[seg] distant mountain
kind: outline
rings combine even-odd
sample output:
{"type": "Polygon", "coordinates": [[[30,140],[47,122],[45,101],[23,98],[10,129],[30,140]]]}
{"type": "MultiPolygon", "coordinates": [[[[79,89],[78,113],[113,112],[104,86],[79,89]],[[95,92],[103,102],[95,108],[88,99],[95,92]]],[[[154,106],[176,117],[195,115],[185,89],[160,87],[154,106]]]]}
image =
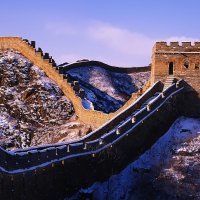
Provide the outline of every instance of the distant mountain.
{"type": "Polygon", "coordinates": [[[86,98],[93,103],[95,110],[102,111],[106,113],[114,112],[124,105],[124,104],[131,96],[131,94],[136,92],[149,80],[150,76],[150,71],[144,72],[129,72],[125,70],[117,71],[115,73],[115,67],[112,71],[108,68],[96,65],[94,66],[88,65],[88,62],[81,62],[82,66],[76,67],[72,67],[64,72],[67,73],[76,80],[78,80],[80,84],[80,87],[84,89],[86,93],[86,98]]]}

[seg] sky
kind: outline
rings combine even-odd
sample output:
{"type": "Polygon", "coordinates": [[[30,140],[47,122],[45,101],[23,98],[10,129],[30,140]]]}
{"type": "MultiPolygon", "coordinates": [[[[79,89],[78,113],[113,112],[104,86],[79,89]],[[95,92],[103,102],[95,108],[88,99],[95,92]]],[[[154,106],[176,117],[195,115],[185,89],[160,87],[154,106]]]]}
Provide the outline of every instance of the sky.
{"type": "Polygon", "coordinates": [[[0,36],[19,36],[23,38],[36,41],[37,47],[41,47],[44,51],[50,53],[59,65],[64,62],[74,62],[81,59],[98,60],[108,64],[123,67],[144,66],[151,63],[151,59],[152,47],[156,41],[192,41],[192,42],[200,40],[200,11],[199,13],[200,4],[200,0],[55,0],[0,0],[0,36]]]}

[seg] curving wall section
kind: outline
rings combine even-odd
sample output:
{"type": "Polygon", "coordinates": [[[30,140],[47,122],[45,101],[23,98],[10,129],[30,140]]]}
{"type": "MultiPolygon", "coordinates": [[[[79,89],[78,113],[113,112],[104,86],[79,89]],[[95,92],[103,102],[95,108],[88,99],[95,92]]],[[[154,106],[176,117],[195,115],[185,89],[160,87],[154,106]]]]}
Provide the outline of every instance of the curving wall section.
{"type": "Polygon", "coordinates": [[[69,195],[81,187],[87,187],[95,181],[100,181],[120,171],[138,156],[147,149],[163,134],[164,134],[174,120],[182,114],[180,106],[184,100],[184,96],[185,81],[178,81],[162,92],[163,83],[157,82],[150,88],[136,101],[117,114],[111,119],[109,115],[104,115],[100,112],[84,110],[81,106],[81,99],[76,96],[72,87],[56,70],[54,62],[50,60],[47,54],[42,55],[41,51],[37,52],[34,48],[35,44],[30,45],[27,41],[24,41],[20,38],[0,38],[0,48],[5,49],[12,48],[20,52],[35,64],[41,67],[51,79],[57,83],[66,95],[70,97],[81,120],[99,125],[107,121],[108,122],[80,140],[74,141],[69,143],[52,145],[48,145],[21,150],[13,152],[8,152],[0,148],[0,195],[2,199],[25,199],[63,199],[64,195],[69,195]],[[88,114],[89,118],[85,119],[88,114]],[[99,119],[102,123],[98,123],[99,119]]]}
{"type": "MultiPolygon", "coordinates": [[[[13,49],[18,51],[32,62],[43,70],[49,78],[53,80],[60,88],[63,92],[73,103],[74,109],[80,120],[87,124],[89,124],[93,126],[93,128],[97,128],[108,121],[128,107],[128,106],[134,102],[136,98],[135,96],[129,99],[127,103],[122,107],[114,113],[106,114],[102,112],[93,110],[87,110],[83,108],[82,103],[82,99],[76,95],[75,91],[74,91],[73,87],[76,87],[78,84],[75,85],[62,74],[62,70],[57,66],[56,65],[54,60],[50,57],[48,53],[43,54],[41,48],[35,49],[35,43],[33,40],[30,44],[27,40],[23,40],[22,38],[18,37],[0,37],[0,49],[13,49]]],[[[84,91],[80,91],[80,93],[84,93],[84,91]]]]}
{"type": "MultiPolygon", "coordinates": [[[[153,97],[155,93],[160,93],[163,89],[164,84],[158,81],[144,93],[133,103],[130,105],[120,113],[115,116],[110,120],[95,130],[91,132],[85,136],[80,139],[71,141],[70,144],[73,143],[77,143],[84,142],[92,140],[94,140],[100,137],[104,134],[115,128],[118,124],[122,123],[123,119],[124,119],[128,117],[138,110],[146,101],[153,97]]],[[[28,152],[36,149],[39,150],[40,150],[52,147],[56,147],[69,144],[66,142],[65,143],[49,144],[36,146],[27,148],[19,149],[14,150],[14,152],[28,152]]]]}
{"type": "Polygon", "coordinates": [[[37,149],[26,152],[13,152],[9,153],[0,149],[0,192],[2,199],[47,199],[50,197],[54,199],[61,199],[65,195],[75,191],[79,188],[88,186],[95,181],[104,179],[114,173],[116,173],[153,144],[155,140],[167,130],[171,124],[181,113],[177,108],[182,100],[182,96],[184,89],[184,82],[180,81],[176,84],[174,84],[161,93],[158,87],[147,100],[140,104],[139,109],[129,113],[125,117],[121,119],[121,123],[115,124],[115,127],[108,131],[103,131],[104,134],[92,139],[69,143],[65,145],[43,149],[37,149]]]}
{"type": "Polygon", "coordinates": [[[117,67],[109,65],[99,61],[91,60],[87,60],[89,61],[81,61],[74,63],[68,64],[64,63],[58,66],[60,67],[65,71],[67,71],[71,69],[82,67],[89,66],[98,66],[105,69],[113,72],[124,73],[131,73],[146,72],[151,71],[151,66],[137,67],[128,68],[126,67],[117,67]]]}

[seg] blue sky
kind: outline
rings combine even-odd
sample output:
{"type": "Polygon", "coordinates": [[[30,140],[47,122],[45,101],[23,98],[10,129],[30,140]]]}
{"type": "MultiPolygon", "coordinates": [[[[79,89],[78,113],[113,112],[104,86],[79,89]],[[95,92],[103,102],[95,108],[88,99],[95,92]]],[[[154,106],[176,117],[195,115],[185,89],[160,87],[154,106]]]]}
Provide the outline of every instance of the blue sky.
{"type": "Polygon", "coordinates": [[[200,0],[104,0],[58,0],[54,1],[40,0],[17,0],[0,0],[1,5],[0,20],[0,36],[20,36],[27,39],[36,41],[38,45],[45,51],[50,53],[58,63],[67,62],[71,62],[85,58],[99,60],[112,65],[123,66],[140,66],[149,64],[151,61],[151,52],[153,44],[157,41],[195,41],[200,40],[200,11],[199,13],[200,4],[200,0]]]}

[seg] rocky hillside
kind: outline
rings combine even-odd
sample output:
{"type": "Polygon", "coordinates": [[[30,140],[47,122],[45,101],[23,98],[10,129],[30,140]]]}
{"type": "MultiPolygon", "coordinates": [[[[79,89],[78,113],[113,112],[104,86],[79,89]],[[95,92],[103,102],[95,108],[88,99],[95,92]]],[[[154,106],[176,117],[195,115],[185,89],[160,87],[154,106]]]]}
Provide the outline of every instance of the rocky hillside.
{"type": "Polygon", "coordinates": [[[137,160],[126,167],[120,174],[112,176],[106,181],[101,183],[99,182],[94,183],[90,188],[80,190],[77,194],[70,198],[66,198],[66,200],[71,200],[80,199],[87,196],[92,199],[99,200],[106,199],[110,200],[115,199],[115,200],[148,199],[161,199],[165,200],[170,199],[176,200],[183,199],[200,199],[200,183],[199,179],[200,175],[200,146],[199,148],[200,140],[200,119],[194,119],[181,117],[172,125],[168,132],[164,135],[147,151],[137,160]]]}
{"type": "MultiPolygon", "coordinates": [[[[11,50],[0,51],[0,146],[6,149],[23,148],[31,146],[61,142],[79,138],[91,131],[90,127],[78,121],[76,114],[74,112],[73,105],[53,81],[48,78],[43,71],[33,64],[19,53],[11,50]]],[[[128,74],[124,73],[115,73],[97,66],[90,66],[82,68],[75,68],[68,71],[72,78],[79,80],[81,86],[86,92],[86,99],[92,102],[95,110],[99,110],[108,113],[116,111],[130,98],[131,94],[141,88],[149,78],[150,72],[128,74]]]]}
{"type": "Polygon", "coordinates": [[[48,78],[43,71],[29,61],[20,54],[11,50],[0,52],[0,146],[7,149],[22,148],[35,145],[59,142],[78,138],[90,131],[90,127],[84,125],[76,120],[76,116],[72,104],[66,96],[64,96],[62,92],[55,83],[48,78]]]}
{"type": "Polygon", "coordinates": [[[67,71],[74,79],[79,80],[80,87],[84,89],[86,93],[86,98],[93,103],[94,109],[102,111],[106,113],[114,112],[124,105],[124,104],[131,96],[131,94],[136,92],[149,80],[150,76],[150,72],[130,73],[117,73],[103,68],[98,66],[85,66],[81,67],[78,67],[67,71]]]}

